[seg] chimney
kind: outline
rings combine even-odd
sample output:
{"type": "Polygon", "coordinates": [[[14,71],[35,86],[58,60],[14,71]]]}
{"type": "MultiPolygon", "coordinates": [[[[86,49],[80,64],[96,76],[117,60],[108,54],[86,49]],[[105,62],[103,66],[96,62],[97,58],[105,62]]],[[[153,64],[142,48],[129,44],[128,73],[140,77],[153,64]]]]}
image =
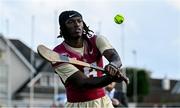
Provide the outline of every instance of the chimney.
{"type": "Polygon", "coordinates": [[[170,88],[170,80],[166,77],[168,76],[165,76],[162,81],[162,89],[165,90],[169,90],[170,88]]]}

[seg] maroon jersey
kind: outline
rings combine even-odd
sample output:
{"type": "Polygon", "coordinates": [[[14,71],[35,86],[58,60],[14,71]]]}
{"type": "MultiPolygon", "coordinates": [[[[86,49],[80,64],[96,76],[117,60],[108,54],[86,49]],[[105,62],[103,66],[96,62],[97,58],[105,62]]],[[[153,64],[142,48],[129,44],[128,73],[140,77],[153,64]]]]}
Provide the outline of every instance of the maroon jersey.
{"type": "MultiPolygon", "coordinates": [[[[59,54],[67,56],[71,58],[74,58],[78,60],[86,62],[91,64],[96,65],[100,67],[103,67],[103,63],[102,56],[100,52],[96,46],[96,36],[95,36],[88,38],[88,40],[84,41],[84,51],[83,55],[73,50],[64,42],[54,48],[54,51],[58,52],[59,54]]],[[[88,101],[100,98],[104,96],[105,96],[105,92],[103,88],[99,88],[89,89],[85,88],[79,89],[76,88],[76,85],[73,85],[73,84],[69,82],[65,84],[66,91],[67,95],[67,98],[68,102],[81,102],[88,101]]],[[[100,71],[97,71],[93,69],[90,69],[86,67],[76,66],[80,71],[85,72],[83,73],[89,77],[100,77],[104,74],[100,71]]],[[[57,64],[53,64],[53,67],[55,67],[61,63],[55,63],[57,64]]]]}

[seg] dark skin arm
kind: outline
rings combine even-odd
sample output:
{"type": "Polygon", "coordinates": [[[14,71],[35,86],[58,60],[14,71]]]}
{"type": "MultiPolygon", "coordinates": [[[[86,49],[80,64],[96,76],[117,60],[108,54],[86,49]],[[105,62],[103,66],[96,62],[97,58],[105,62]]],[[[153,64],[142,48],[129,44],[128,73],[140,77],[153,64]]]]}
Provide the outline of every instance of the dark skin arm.
{"type": "Polygon", "coordinates": [[[76,85],[77,88],[82,88],[80,89],[85,88],[94,88],[103,87],[111,83],[112,82],[117,80],[117,79],[111,76],[107,75],[104,76],[100,78],[98,77],[94,77],[90,78],[85,75],[84,74],[83,72],[79,71],[77,71],[77,72],[70,76],[67,80],[65,84],[70,83],[74,83],[72,84],[76,85]]]}
{"type": "Polygon", "coordinates": [[[126,82],[127,85],[129,83],[129,79],[122,73],[122,68],[121,70],[122,63],[120,58],[116,50],[114,49],[107,49],[109,50],[105,50],[103,53],[103,54],[105,57],[109,62],[109,64],[105,66],[105,70],[110,73],[108,74],[115,77],[117,77],[120,79],[116,81],[118,82],[122,82],[122,80],[126,82]]]}
{"type": "Polygon", "coordinates": [[[116,75],[118,71],[117,68],[119,68],[123,65],[122,64],[121,60],[116,50],[114,49],[107,49],[109,50],[105,50],[103,53],[103,54],[105,57],[109,62],[109,64],[105,66],[105,69],[109,72],[111,72],[109,74],[113,76],[115,76],[116,75]]]}
{"type": "Polygon", "coordinates": [[[118,71],[117,68],[120,68],[122,65],[120,58],[118,54],[115,49],[107,49],[109,50],[105,50],[103,54],[108,61],[112,63],[113,63],[113,65],[109,64],[105,67],[109,74],[99,78],[100,77],[96,77],[90,78],[85,75],[84,74],[83,72],[79,71],[76,72],[67,79],[65,84],[69,83],[73,83],[78,88],[95,88],[102,87],[106,86],[112,82],[116,82],[116,81],[120,82],[125,79],[122,78],[124,77],[118,77],[114,75],[116,75],[118,71]]]}
{"type": "Polygon", "coordinates": [[[114,49],[107,49],[109,50],[105,50],[103,53],[103,54],[105,57],[109,62],[113,62],[116,66],[117,67],[121,67],[122,65],[121,59],[120,58],[116,50],[114,49]]]}

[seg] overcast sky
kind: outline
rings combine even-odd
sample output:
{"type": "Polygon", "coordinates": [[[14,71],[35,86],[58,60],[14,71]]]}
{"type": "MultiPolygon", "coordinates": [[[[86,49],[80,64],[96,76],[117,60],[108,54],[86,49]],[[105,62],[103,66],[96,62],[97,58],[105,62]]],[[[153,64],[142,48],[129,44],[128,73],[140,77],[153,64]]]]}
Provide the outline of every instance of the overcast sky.
{"type": "Polygon", "coordinates": [[[83,16],[83,18],[86,23],[94,32],[98,32],[108,38],[112,45],[116,48],[120,55],[125,66],[135,66],[140,68],[144,68],[152,72],[152,78],[163,78],[166,76],[172,79],[176,79],[180,80],[180,4],[179,0],[0,0],[0,33],[4,34],[4,36],[8,38],[19,39],[27,45],[35,50],[38,44],[44,44],[50,48],[52,48],[56,45],[62,41],[62,39],[57,39],[56,37],[59,32],[58,19],[58,15],[64,10],[76,10],[80,12],[83,16]],[[122,14],[125,18],[124,24],[119,25],[114,23],[113,19],[116,14],[122,14]],[[136,54],[131,53],[136,50],[136,54]],[[32,17],[34,19],[32,22],[32,17]]]}

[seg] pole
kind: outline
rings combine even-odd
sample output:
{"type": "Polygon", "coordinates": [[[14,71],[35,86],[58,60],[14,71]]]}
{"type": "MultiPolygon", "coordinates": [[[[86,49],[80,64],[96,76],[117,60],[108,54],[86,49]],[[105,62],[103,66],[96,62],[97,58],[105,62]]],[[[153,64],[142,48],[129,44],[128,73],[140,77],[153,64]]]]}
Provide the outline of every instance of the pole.
{"type": "MultiPolygon", "coordinates": [[[[56,46],[57,38],[57,10],[55,10],[54,13],[54,37],[55,35],[54,43],[56,46]]],[[[57,103],[56,100],[56,96],[58,96],[58,85],[56,81],[58,81],[56,79],[56,77],[57,79],[56,74],[53,75],[54,79],[54,99],[55,105],[57,103]]]]}
{"type": "Polygon", "coordinates": [[[12,90],[11,92],[12,87],[11,89],[12,85],[12,81],[11,70],[11,60],[10,62],[11,58],[10,45],[9,40],[5,38],[7,43],[7,58],[8,56],[7,61],[7,65],[8,63],[7,68],[8,74],[7,72],[8,78],[8,88],[7,86],[8,91],[7,96],[8,96],[7,100],[8,98],[8,107],[11,107],[12,103],[12,92],[11,94],[12,90]]]}
{"type": "MultiPolygon", "coordinates": [[[[125,26],[123,22],[121,25],[122,29],[121,30],[121,55],[122,53],[121,57],[123,65],[125,64],[125,31],[124,26],[125,26]]],[[[121,90],[126,96],[127,88],[126,83],[124,82],[122,82],[121,85],[122,90],[121,90]]],[[[124,65],[124,68],[122,70],[123,74],[126,75],[126,70],[124,65]]]]}
{"type": "Polygon", "coordinates": [[[7,19],[5,20],[6,24],[6,36],[10,35],[9,34],[9,20],[7,19]]]}
{"type": "MultiPolygon", "coordinates": [[[[7,97],[8,101],[8,107],[11,107],[12,101],[11,97],[12,99],[11,89],[12,83],[11,76],[11,72],[10,74],[11,71],[10,69],[11,63],[10,61],[11,57],[10,53],[11,55],[10,50],[10,45],[8,44],[10,44],[8,39],[6,40],[7,44],[7,54],[8,58],[7,63],[8,64],[7,67],[8,74],[7,72],[8,78],[8,85],[7,90],[8,88],[8,95],[7,93],[8,99],[7,97]]],[[[9,20],[7,19],[5,20],[6,30],[6,38],[9,34],[9,20]]]]}
{"type": "MultiPolygon", "coordinates": [[[[133,83],[134,87],[133,92],[134,94],[134,98],[133,96],[134,103],[137,103],[137,73],[135,69],[134,71],[134,85],[133,83]]],[[[136,68],[137,65],[137,54],[136,50],[133,50],[132,52],[134,60],[134,64],[136,68]]]]}
{"type": "Polygon", "coordinates": [[[101,28],[102,22],[100,21],[99,20],[98,25],[97,35],[100,35],[101,33],[101,28]]]}
{"type": "MultiPolygon", "coordinates": [[[[36,16],[32,15],[31,20],[31,48],[32,46],[31,51],[31,55],[30,58],[31,64],[34,68],[34,54],[33,50],[34,38],[34,27],[35,17],[36,16]]],[[[30,85],[30,107],[33,107],[34,105],[34,90],[33,77],[34,72],[35,71],[31,70],[31,81],[32,83],[30,85]]]]}
{"type": "Polygon", "coordinates": [[[3,33],[3,15],[4,17],[3,12],[3,7],[1,2],[0,4],[0,17],[1,15],[0,20],[0,33],[4,34],[3,33]]]}

